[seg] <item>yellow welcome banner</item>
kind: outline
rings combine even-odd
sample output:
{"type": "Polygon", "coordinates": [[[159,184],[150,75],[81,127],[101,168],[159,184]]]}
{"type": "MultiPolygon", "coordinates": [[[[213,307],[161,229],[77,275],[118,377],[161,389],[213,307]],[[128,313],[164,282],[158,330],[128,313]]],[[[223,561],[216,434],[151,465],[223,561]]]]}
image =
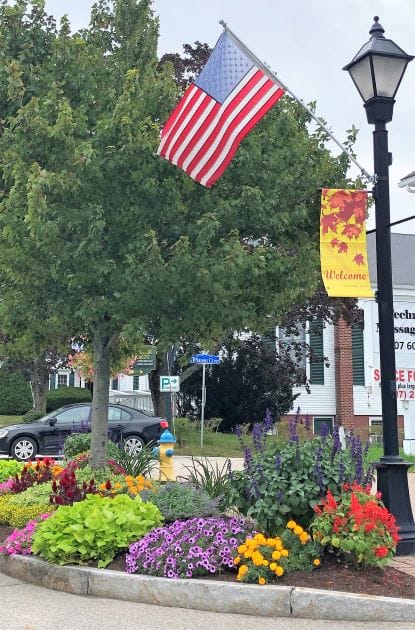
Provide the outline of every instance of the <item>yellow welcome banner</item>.
{"type": "Polygon", "coordinates": [[[329,189],[323,189],[321,199],[320,232],[320,253],[322,278],[328,295],[332,297],[374,297],[370,284],[367,255],[365,220],[366,218],[367,192],[359,190],[329,189]]]}

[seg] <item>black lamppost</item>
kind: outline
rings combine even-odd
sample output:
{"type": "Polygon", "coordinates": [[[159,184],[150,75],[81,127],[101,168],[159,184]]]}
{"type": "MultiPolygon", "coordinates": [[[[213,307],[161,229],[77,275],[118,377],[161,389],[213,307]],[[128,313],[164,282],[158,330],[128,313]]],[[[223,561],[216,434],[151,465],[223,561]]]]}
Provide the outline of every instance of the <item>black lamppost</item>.
{"type": "Polygon", "coordinates": [[[407,470],[410,465],[402,460],[399,455],[397,420],[393,299],[390,217],[389,182],[389,166],[391,162],[391,155],[388,151],[388,143],[386,123],[392,120],[394,99],[407,65],[414,58],[407,54],[391,40],[385,38],[383,29],[376,16],[370,31],[371,38],[359,51],[350,63],[343,68],[349,72],[363,100],[369,124],[374,124],[373,138],[375,179],[373,193],[375,201],[377,274],[378,289],[377,294],[379,325],[379,334],[383,439],[384,453],[377,465],[378,488],[382,494],[383,501],[395,518],[400,529],[400,540],[397,551],[398,555],[415,554],[415,527],[409,496],[407,470]]]}

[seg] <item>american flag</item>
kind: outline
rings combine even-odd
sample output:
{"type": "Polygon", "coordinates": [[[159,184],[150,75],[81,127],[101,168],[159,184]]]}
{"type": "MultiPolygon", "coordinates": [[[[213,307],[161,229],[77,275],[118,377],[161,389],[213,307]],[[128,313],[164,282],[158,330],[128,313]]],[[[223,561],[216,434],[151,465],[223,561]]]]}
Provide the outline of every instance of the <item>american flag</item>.
{"type": "Polygon", "coordinates": [[[158,154],[180,168],[194,180],[207,187],[212,186],[223,173],[232,159],[241,141],[255,125],[284,93],[283,88],[267,76],[237,44],[225,30],[218,41],[209,59],[197,79],[185,92],[181,100],[168,119],[162,131],[158,154]]]}

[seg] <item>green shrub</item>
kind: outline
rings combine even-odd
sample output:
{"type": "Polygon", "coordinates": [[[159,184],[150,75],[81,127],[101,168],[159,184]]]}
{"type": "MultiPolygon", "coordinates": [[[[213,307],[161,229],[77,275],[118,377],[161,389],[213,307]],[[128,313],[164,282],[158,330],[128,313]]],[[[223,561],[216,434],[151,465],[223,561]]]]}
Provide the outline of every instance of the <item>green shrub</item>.
{"type": "Polygon", "coordinates": [[[88,389],[72,387],[64,387],[51,390],[46,394],[46,402],[47,412],[53,411],[64,405],[73,404],[84,402],[89,402],[92,400],[91,393],[88,389]]]}
{"type": "Polygon", "coordinates": [[[152,490],[146,490],[141,493],[141,496],[144,501],[149,501],[157,506],[167,521],[172,521],[180,519],[186,519],[194,517],[206,517],[219,515],[220,511],[218,506],[220,499],[211,499],[207,493],[202,490],[196,488],[190,484],[183,484],[175,482],[168,482],[152,490]]]}
{"type": "Polygon", "coordinates": [[[20,474],[23,468],[24,464],[15,460],[0,460],[0,483],[4,482],[11,477],[13,477],[17,474],[20,474]]]}
{"type": "Polygon", "coordinates": [[[342,450],[336,425],[332,436],[325,436],[301,442],[293,422],[289,441],[281,446],[267,447],[265,428],[259,424],[254,425],[253,434],[254,451],[245,446],[245,465],[243,471],[233,471],[229,486],[230,504],[243,514],[255,520],[262,532],[273,535],[281,531],[289,520],[294,520],[304,527],[308,527],[314,514],[313,509],[318,501],[328,489],[339,495],[343,482],[369,483],[373,477],[373,469],[363,470],[364,452],[360,440],[352,435],[348,438],[346,450],[342,450]]]}
{"type": "Polygon", "coordinates": [[[33,400],[29,382],[24,379],[20,373],[11,372],[4,367],[0,369],[0,415],[22,415],[33,407],[33,400]]]}
{"type": "Polygon", "coordinates": [[[86,499],[71,506],[62,506],[47,520],[41,523],[33,536],[32,545],[32,553],[40,555],[50,562],[61,564],[95,564],[99,567],[106,567],[117,553],[128,548],[131,543],[162,523],[162,517],[157,507],[150,503],[143,503],[140,497],[132,499],[126,495],[118,495],[111,499],[89,494],[86,499]]]}
{"type": "MultiPolygon", "coordinates": [[[[83,453],[90,450],[91,438],[91,433],[86,432],[84,433],[73,433],[66,438],[64,444],[64,454],[66,459],[70,459],[81,453],[83,453]]],[[[108,439],[107,446],[107,457],[117,460],[118,455],[120,450],[115,443],[108,439]]]]}
{"type": "Polygon", "coordinates": [[[27,412],[26,412],[23,417],[23,422],[26,423],[30,423],[35,422],[41,418],[46,415],[39,411],[31,410],[27,412]]]}

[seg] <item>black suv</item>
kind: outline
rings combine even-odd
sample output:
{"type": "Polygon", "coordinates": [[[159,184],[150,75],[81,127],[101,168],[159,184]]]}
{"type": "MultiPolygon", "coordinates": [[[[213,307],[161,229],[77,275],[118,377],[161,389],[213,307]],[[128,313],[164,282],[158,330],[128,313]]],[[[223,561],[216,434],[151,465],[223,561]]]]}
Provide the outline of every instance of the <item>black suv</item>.
{"type": "MultiPolygon", "coordinates": [[[[0,453],[5,453],[20,461],[28,461],[35,458],[36,454],[47,455],[57,455],[63,452],[64,439],[73,432],[89,432],[91,425],[91,403],[84,404],[68,405],[55,410],[39,420],[32,423],[12,425],[0,429],[0,453]]],[[[138,454],[145,444],[157,441],[164,429],[169,428],[166,420],[126,406],[117,404],[110,404],[108,411],[109,437],[132,455],[138,454]]]]}

